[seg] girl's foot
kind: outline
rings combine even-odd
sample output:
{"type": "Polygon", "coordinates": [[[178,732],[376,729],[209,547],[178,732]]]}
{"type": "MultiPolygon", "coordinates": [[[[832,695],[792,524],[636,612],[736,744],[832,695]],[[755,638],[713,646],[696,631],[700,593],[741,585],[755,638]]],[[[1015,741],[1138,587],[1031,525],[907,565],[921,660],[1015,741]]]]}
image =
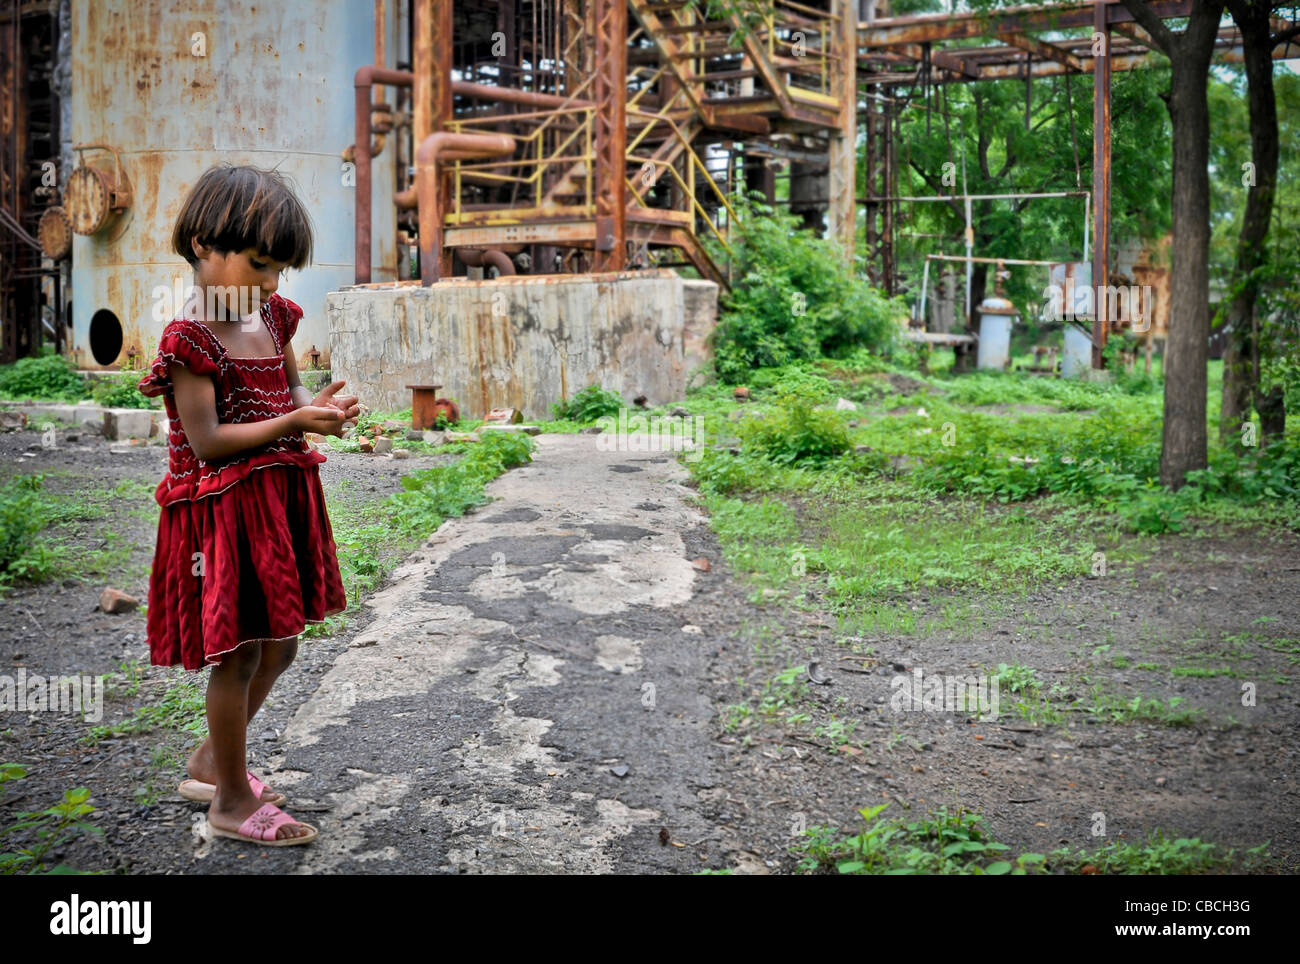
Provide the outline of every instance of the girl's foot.
{"type": "MultiPolygon", "coordinates": [[[[207,784],[215,785],[217,771],[209,737],[191,755],[187,762],[187,771],[191,779],[207,784]]],[[[261,803],[283,803],[284,797],[269,787],[264,787],[261,793],[261,803]]]]}
{"type": "MultiPolygon", "coordinates": [[[[244,822],[264,805],[245,786],[245,792],[235,800],[227,800],[218,793],[209,808],[208,821],[213,827],[231,832],[236,834],[244,822]]],[[[275,839],[281,840],[310,835],[310,831],[304,825],[297,823],[287,823],[277,828],[275,839]]]]}

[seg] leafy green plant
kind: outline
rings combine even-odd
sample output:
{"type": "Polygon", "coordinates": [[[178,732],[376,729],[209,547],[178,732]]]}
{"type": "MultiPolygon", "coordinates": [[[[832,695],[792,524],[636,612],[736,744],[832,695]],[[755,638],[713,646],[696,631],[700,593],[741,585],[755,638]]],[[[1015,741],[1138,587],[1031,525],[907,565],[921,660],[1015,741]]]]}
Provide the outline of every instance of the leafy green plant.
{"type": "Polygon", "coordinates": [[[839,874],[870,874],[893,875],[927,874],[1024,875],[1041,871],[1046,859],[1042,854],[1027,853],[1019,855],[1013,863],[1004,856],[1011,846],[990,839],[984,817],[961,809],[952,814],[945,807],[920,820],[885,820],[880,815],[889,807],[887,803],[860,810],[864,823],[863,829],[853,836],[840,837],[825,828],[808,828],[804,840],[792,849],[803,854],[798,867],[805,872],[834,868],[839,874]]]}
{"type": "Polygon", "coordinates": [[[735,255],[733,288],[722,300],[715,336],[715,367],[720,378],[729,384],[746,380],[758,368],[784,365],[798,359],[839,356],[866,346],[883,353],[896,345],[896,319],[907,314],[901,302],[890,300],[857,275],[845,262],[834,243],[801,226],[798,216],[760,203],[734,199],[737,215],[731,241],[735,255]]]}
{"type": "Polygon", "coordinates": [[[91,385],[91,395],[97,404],[107,407],[120,408],[137,408],[141,409],[157,407],[159,403],[157,399],[144,395],[138,390],[138,383],[145,373],[138,371],[127,370],[95,378],[91,385]]]}
{"type": "MultiPolygon", "coordinates": [[[[87,787],[65,790],[62,801],[44,810],[16,813],[17,822],[0,828],[0,838],[30,830],[37,840],[35,844],[0,853],[0,874],[9,875],[23,874],[32,875],[77,874],[81,872],[61,864],[49,869],[45,862],[48,854],[82,834],[102,835],[102,831],[84,819],[96,811],[89,801],[90,795],[87,787]]],[[[26,778],[27,770],[18,764],[0,763],[0,796],[9,782],[26,778]]]]}
{"type": "Polygon", "coordinates": [[[784,464],[806,462],[821,463],[839,456],[851,447],[847,428],[837,411],[815,408],[812,398],[801,392],[789,392],[779,397],[777,406],[762,418],[750,418],[743,421],[739,430],[742,441],[746,447],[773,462],[784,464]]]}
{"type": "MultiPolygon", "coordinates": [[[[207,736],[206,697],[202,679],[198,674],[177,670],[166,682],[161,696],[155,701],[146,702],[135,709],[129,717],[118,722],[94,727],[85,738],[87,742],[94,743],[108,737],[145,733],[160,729],[175,733],[186,734],[202,739],[207,736]]],[[[133,692],[140,691],[138,681],[133,685],[128,675],[125,687],[133,692]]]]}
{"type": "Polygon", "coordinates": [[[607,391],[594,383],[576,393],[572,398],[554,403],[552,409],[555,418],[587,423],[606,416],[617,416],[625,404],[620,396],[615,393],[607,391]]]}
{"type": "Polygon", "coordinates": [[[50,353],[20,359],[8,365],[0,366],[0,398],[17,400],[32,399],[63,401],[78,401],[88,394],[85,379],[78,373],[70,360],[58,354],[50,353]]]}

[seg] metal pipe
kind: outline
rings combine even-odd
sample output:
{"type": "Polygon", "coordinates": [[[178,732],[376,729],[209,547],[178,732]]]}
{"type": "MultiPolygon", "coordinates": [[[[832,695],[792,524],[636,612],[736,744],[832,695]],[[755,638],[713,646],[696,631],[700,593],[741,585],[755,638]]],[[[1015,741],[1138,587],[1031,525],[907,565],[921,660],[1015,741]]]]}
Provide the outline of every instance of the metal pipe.
{"type": "Polygon", "coordinates": [[[495,249],[458,248],[455,253],[458,258],[469,267],[482,267],[486,264],[497,268],[499,276],[516,274],[515,266],[510,258],[502,251],[495,249]]]}
{"type": "Polygon", "coordinates": [[[354,134],[353,157],[355,172],[354,276],[356,284],[369,283],[371,279],[372,154],[369,148],[371,141],[371,92],[374,84],[386,84],[392,86],[410,86],[413,80],[412,73],[368,65],[358,69],[354,76],[354,134]]]}
{"type": "Polygon", "coordinates": [[[511,154],[515,149],[515,139],[505,134],[469,134],[438,131],[431,134],[420,143],[415,155],[421,278],[423,286],[428,286],[439,279],[441,273],[439,263],[442,253],[443,219],[445,212],[439,202],[439,161],[443,159],[489,158],[511,154]]]}

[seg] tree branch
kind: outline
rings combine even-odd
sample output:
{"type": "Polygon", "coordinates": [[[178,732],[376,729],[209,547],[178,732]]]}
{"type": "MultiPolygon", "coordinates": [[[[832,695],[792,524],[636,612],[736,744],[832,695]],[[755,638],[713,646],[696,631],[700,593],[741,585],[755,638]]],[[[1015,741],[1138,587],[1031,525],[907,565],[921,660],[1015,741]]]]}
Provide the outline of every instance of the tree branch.
{"type": "Polygon", "coordinates": [[[1176,51],[1178,44],[1178,37],[1165,26],[1161,18],[1154,13],[1144,0],[1122,0],[1125,7],[1134,18],[1136,22],[1150,34],[1154,43],[1168,56],[1172,57],[1176,51]]]}
{"type": "MultiPolygon", "coordinates": [[[[941,182],[936,182],[932,175],[929,174],[916,164],[915,160],[909,159],[909,164],[916,172],[937,194],[941,196],[946,194],[946,190],[941,182]]],[[[958,217],[964,218],[964,208],[952,199],[946,202],[958,217]]]]}

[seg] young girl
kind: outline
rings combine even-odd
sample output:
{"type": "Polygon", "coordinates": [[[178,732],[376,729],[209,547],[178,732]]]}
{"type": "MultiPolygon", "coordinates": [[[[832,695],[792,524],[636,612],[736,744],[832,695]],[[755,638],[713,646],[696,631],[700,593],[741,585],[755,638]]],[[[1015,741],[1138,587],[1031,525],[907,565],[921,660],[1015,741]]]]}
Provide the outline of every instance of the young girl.
{"type": "Polygon", "coordinates": [[[153,665],[211,666],[206,705],[210,736],[188,759],[189,779],[178,790],[189,799],[209,801],[208,822],[213,834],[274,846],[305,844],[318,836],[314,827],[293,820],[274,805],[285,801],[246,769],[246,729],[277,677],[289,667],[305,624],[344,610],[346,602],[317,466],[327,459],[307,446],[303,432],[340,435],[344,422],[360,414],[355,396],[334,397],[345,382],[335,381],[314,398],[300,382],[293,351],[288,346],[303,313],[298,305],[275,294],[280,274],[290,266],[301,269],[311,258],[312,232],[306,210],[279,174],[250,167],[218,166],[203,174],[181,207],[171,245],[194,268],[193,294],[183,313],[164,328],[157,357],[138,387],[146,396],[164,395],[169,427],[169,470],[155,492],[161,512],[148,598],[148,637],[153,665]]]}

